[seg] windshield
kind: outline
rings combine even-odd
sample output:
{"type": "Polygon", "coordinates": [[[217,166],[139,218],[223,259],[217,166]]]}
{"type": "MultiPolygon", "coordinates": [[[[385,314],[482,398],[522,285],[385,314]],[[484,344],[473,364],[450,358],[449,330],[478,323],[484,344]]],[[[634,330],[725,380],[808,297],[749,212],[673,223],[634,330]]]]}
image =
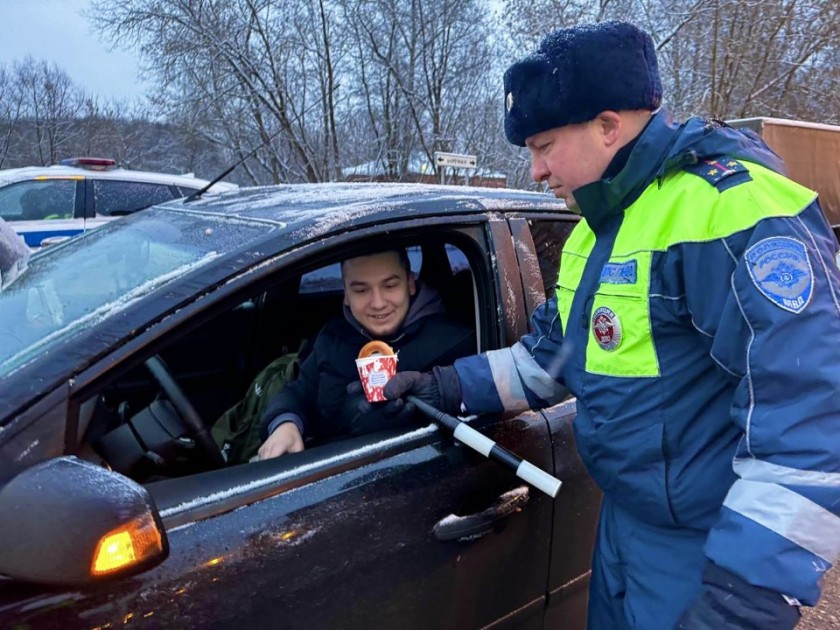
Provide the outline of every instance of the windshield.
{"type": "Polygon", "coordinates": [[[64,244],[42,250],[30,259],[28,267],[15,282],[0,292],[0,376],[7,375],[22,365],[50,350],[67,338],[121,312],[130,304],[156,290],[171,280],[206,264],[215,258],[265,234],[266,224],[214,216],[207,217],[154,208],[124,219],[115,221],[64,244]]]}

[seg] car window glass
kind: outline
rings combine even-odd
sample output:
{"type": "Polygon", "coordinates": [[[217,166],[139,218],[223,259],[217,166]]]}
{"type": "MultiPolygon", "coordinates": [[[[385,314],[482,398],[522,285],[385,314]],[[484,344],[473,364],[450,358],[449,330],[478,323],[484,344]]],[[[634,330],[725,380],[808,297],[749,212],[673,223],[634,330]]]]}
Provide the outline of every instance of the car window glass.
{"type": "Polygon", "coordinates": [[[199,221],[153,209],[124,221],[113,221],[81,237],[47,249],[32,257],[25,273],[0,294],[0,376],[12,371],[32,356],[47,356],[53,348],[72,336],[105,319],[118,317],[122,310],[134,300],[211,261],[223,252],[264,236],[265,225],[226,221],[222,218],[208,217],[199,221]]]}
{"type": "Polygon", "coordinates": [[[447,243],[446,248],[447,256],[453,273],[460,271],[469,269],[469,264],[463,251],[454,245],[447,243]]]}
{"type": "Polygon", "coordinates": [[[544,221],[530,220],[529,224],[537,255],[544,288],[548,298],[552,295],[559,274],[560,256],[563,247],[569,235],[576,225],[574,221],[544,221]]]}
{"type": "Polygon", "coordinates": [[[153,205],[171,200],[174,196],[168,185],[111,180],[94,180],[93,184],[95,209],[98,216],[111,216],[131,213],[153,205]]]}
{"type": "Polygon", "coordinates": [[[0,217],[7,221],[25,221],[73,218],[75,207],[76,180],[43,180],[23,182],[0,188],[0,217]]]}

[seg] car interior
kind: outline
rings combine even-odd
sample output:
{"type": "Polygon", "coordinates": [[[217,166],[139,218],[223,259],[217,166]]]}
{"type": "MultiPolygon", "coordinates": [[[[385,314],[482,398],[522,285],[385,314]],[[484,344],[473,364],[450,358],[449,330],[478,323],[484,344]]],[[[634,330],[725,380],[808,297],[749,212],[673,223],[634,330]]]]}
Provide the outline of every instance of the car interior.
{"type": "MultiPolygon", "coordinates": [[[[143,482],[180,477],[226,465],[209,431],[214,422],[246,393],[255,376],[274,359],[298,350],[304,359],[309,343],[328,320],[342,315],[343,295],[339,260],[364,251],[364,244],[328,253],[277,273],[277,279],[196,327],[181,333],[174,332],[152,356],[108,378],[100,390],[80,404],[77,435],[82,439],[78,455],[143,482]]],[[[394,245],[405,245],[417,280],[438,289],[449,314],[474,329],[479,350],[493,343],[490,327],[480,313],[489,305],[487,260],[474,241],[455,231],[448,234],[414,238],[394,245]]],[[[307,451],[319,445],[307,443],[307,451]]]]}

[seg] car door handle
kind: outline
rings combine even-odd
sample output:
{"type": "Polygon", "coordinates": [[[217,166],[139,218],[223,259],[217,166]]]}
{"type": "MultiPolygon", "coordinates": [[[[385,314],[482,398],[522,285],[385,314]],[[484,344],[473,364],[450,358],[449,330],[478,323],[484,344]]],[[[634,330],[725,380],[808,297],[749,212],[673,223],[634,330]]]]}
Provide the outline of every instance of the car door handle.
{"type": "Polygon", "coordinates": [[[462,539],[485,534],[489,532],[495,523],[519,511],[529,501],[529,486],[523,485],[507,492],[498,497],[491,506],[480,512],[464,516],[451,514],[437,522],[433,529],[434,536],[440,541],[462,539]]]}
{"type": "Polygon", "coordinates": [[[51,237],[47,237],[40,241],[40,247],[46,247],[58,244],[67,240],[71,237],[68,236],[55,236],[51,237]]]}

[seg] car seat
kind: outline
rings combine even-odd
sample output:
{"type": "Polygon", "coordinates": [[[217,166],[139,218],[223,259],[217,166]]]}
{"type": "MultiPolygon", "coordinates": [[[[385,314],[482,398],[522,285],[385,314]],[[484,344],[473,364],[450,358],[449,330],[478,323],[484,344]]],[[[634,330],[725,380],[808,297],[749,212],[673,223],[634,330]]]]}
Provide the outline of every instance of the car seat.
{"type": "Polygon", "coordinates": [[[39,188],[33,188],[23,193],[19,201],[21,209],[21,218],[24,220],[43,220],[47,215],[47,207],[43,189],[39,188]]]}
{"type": "Polygon", "coordinates": [[[438,290],[447,313],[454,319],[473,329],[478,330],[478,324],[476,320],[476,294],[472,271],[469,267],[457,271],[453,273],[446,249],[446,245],[443,241],[425,242],[422,247],[423,261],[419,276],[420,280],[426,284],[438,290]]]}

